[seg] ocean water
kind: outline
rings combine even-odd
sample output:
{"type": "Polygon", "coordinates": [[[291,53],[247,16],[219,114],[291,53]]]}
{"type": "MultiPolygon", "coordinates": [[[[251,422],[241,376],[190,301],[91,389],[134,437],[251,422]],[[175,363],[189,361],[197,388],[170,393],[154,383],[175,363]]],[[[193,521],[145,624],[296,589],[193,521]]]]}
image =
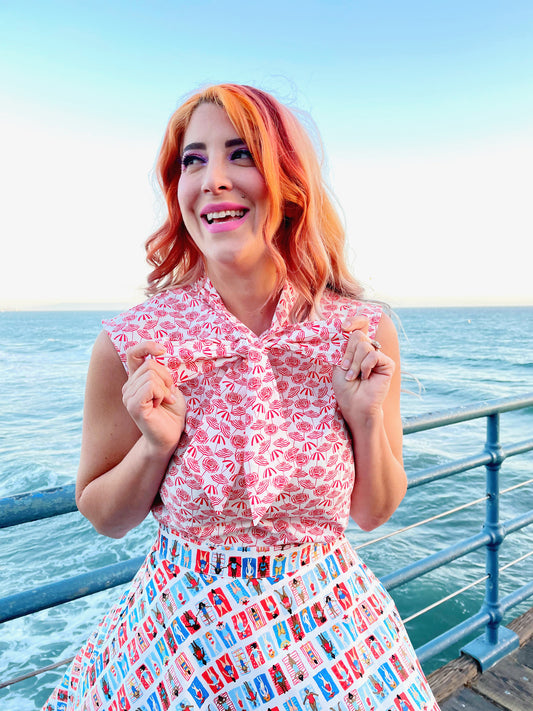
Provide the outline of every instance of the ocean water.
{"type": "MultiPolygon", "coordinates": [[[[80,443],[85,375],[93,342],[100,329],[101,320],[109,312],[0,312],[0,497],[74,481],[80,443]]],[[[533,391],[533,308],[483,308],[399,309],[403,381],[402,410],[404,417],[446,410],[533,391]]],[[[119,542],[99,536],[78,513],[0,531],[0,597],[146,552],[156,531],[150,518],[119,542]]],[[[0,625],[0,683],[74,654],[107,609],[120,595],[120,589],[114,589],[0,625]]],[[[485,505],[478,505],[362,549],[360,555],[381,576],[481,529],[485,505]]],[[[484,495],[484,469],[480,469],[411,490],[393,518],[377,532],[363,533],[353,524],[347,533],[356,545],[484,495]]],[[[480,420],[406,437],[404,455],[408,473],[482,450],[486,424],[480,420]]],[[[392,592],[403,618],[484,576],[484,553],[480,550],[392,592]]],[[[407,624],[413,643],[418,646],[479,609],[485,592],[483,583],[407,624]]],[[[0,705],[3,710],[29,711],[40,708],[64,671],[64,667],[0,690],[0,705]]],[[[533,429],[533,409],[502,415],[502,437],[504,444],[529,438],[533,429]]],[[[532,453],[507,459],[502,468],[502,484],[507,487],[531,478],[533,469],[532,453]]],[[[525,529],[505,539],[501,553],[502,566],[533,549],[533,531],[525,529]]],[[[532,487],[502,496],[501,518],[512,518],[533,506],[532,487]]],[[[533,577],[533,556],[502,573],[501,591],[504,595],[533,577]]],[[[458,653],[457,645],[424,665],[427,673],[458,653]]],[[[530,599],[507,616],[511,618],[531,605],[530,599]]]]}

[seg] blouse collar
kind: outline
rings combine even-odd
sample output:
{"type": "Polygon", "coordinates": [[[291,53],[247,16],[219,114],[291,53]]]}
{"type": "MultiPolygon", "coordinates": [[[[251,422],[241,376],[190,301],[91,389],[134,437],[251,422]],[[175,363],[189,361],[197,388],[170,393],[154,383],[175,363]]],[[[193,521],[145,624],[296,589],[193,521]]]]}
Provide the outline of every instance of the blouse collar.
{"type": "MultiPolygon", "coordinates": [[[[198,296],[211,307],[223,315],[241,330],[250,331],[247,327],[232,314],[227,308],[218,292],[207,275],[203,275],[196,283],[195,286],[198,296]]],[[[290,282],[286,281],[281,291],[273,317],[271,325],[259,338],[277,329],[285,327],[290,324],[290,314],[297,298],[297,292],[290,282]]]]}

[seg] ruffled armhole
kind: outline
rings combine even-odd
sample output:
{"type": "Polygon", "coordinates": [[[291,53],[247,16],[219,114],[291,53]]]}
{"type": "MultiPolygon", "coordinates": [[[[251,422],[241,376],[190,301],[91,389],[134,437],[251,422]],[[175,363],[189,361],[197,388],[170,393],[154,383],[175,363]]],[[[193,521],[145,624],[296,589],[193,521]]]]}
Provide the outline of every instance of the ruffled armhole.
{"type": "Polygon", "coordinates": [[[323,297],[321,307],[323,314],[328,320],[332,318],[339,321],[339,331],[343,321],[348,317],[362,316],[368,319],[369,323],[369,329],[368,334],[370,338],[375,338],[379,325],[383,311],[382,305],[376,302],[360,302],[346,297],[342,297],[332,292],[326,292],[323,297]]]}
{"type": "Polygon", "coordinates": [[[141,339],[136,329],[132,331],[127,325],[132,323],[131,316],[134,309],[128,311],[111,318],[102,320],[102,325],[103,329],[107,334],[112,342],[122,362],[127,373],[128,373],[127,360],[126,354],[128,349],[137,344],[141,339]],[[126,320],[129,315],[130,319],[126,320]]]}

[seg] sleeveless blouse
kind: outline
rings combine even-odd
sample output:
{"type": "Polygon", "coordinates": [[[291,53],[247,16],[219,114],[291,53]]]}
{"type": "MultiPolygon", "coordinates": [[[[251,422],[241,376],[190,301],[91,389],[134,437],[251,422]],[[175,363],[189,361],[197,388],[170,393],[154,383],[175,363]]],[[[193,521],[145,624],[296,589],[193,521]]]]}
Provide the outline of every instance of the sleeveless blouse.
{"type": "Polygon", "coordinates": [[[205,276],[191,286],[165,291],[103,324],[125,366],[127,349],[143,340],[156,340],[167,350],[158,360],[169,368],[187,403],[186,426],[160,486],[160,501],[151,509],[157,521],[195,544],[271,546],[309,542],[331,542],[343,534],[348,522],[354,475],[353,444],[333,394],[332,369],[341,362],[349,336],[340,327],[346,316],[363,315],[369,319],[369,337],[374,337],[382,314],[379,304],[360,303],[327,291],[320,302],[320,318],[293,324],[288,317],[297,294],[289,282],[282,291],[270,328],[258,337],[230,313],[210,281],[205,276]]]}

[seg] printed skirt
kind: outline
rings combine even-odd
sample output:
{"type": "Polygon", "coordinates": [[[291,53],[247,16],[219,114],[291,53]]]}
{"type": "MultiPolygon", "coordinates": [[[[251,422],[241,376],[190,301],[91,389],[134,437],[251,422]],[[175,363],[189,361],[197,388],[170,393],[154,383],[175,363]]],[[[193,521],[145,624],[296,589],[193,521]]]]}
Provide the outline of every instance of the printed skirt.
{"type": "Polygon", "coordinates": [[[81,710],[140,711],[192,710],[213,711],[439,711],[390,595],[357,555],[344,536],[331,544],[308,544],[270,548],[196,546],[184,541],[167,528],[161,527],[155,544],[122,600],[109,612],[78,655],[45,706],[45,711],[81,710]]]}

